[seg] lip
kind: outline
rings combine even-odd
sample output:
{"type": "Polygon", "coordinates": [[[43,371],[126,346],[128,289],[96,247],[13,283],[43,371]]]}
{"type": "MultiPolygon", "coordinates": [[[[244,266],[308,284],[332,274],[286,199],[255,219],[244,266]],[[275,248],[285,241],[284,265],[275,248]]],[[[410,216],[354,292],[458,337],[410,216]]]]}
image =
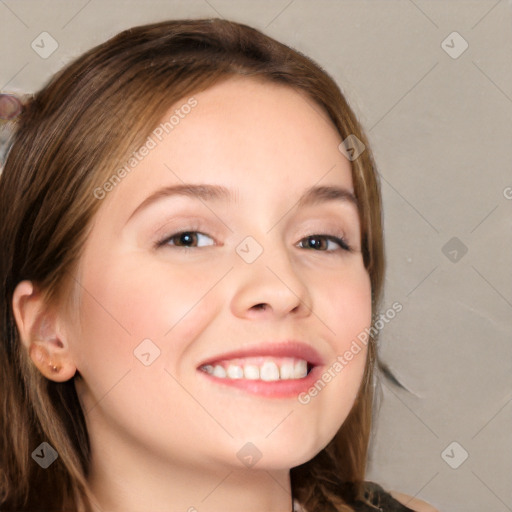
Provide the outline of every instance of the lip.
{"type": "Polygon", "coordinates": [[[216,377],[198,369],[198,372],[211,382],[223,387],[227,387],[236,388],[247,393],[267,398],[295,398],[303,392],[307,392],[322,375],[323,366],[314,366],[305,378],[297,379],[269,381],[242,379],[233,379],[216,377]]]}
{"type": "Polygon", "coordinates": [[[214,365],[220,361],[250,357],[286,357],[299,359],[303,359],[313,366],[320,366],[324,364],[323,359],[315,348],[303,342],[294,340],[288,340],[281,342],[271,342],[224,353],[210,357],[199,364],[198,369],[202,366],[209,364],[214,365]]]}
{"type": "Polygon", "coordinates": [[[295,397],[308,390],[321,375],[324,362],[318,351],[311,346],[299,341],[290,340],[285,342],[268,343],[225,353],[208,358],[198,366],[197,371],[211,382],[219,385],[238,389],[251,394],[269,398],[284,398],[295,397]],[[269,381],[245,379],[233,379],[216,377],[205,372],[200,369],[204,365],[212,365],[230,359],[237,359],[246,357],[287,357],[306,360],[311,368],[306,377],[299,379],[289,379],[274,381],[269,381]]]}

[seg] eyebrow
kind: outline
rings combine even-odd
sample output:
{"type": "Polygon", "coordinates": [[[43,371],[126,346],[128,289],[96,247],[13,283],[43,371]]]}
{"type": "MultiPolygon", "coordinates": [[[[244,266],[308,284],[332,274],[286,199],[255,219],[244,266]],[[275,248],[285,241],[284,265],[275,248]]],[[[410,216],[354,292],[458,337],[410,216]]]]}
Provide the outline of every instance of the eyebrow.
{"type": "MultiPolygon", "coordinates": [[[[205,201],[216,202],[223,201],[234,202],[236,196],[231,190],[223,186],[218,185],[200,184],[180,184],[162,188],[156,191],[145,199],[131,214],[127,222],[134,216],[154,203],[164,198],[175,196],[184,196],[205,201]]],[[[333,201],[340,201],[344,203],[351,204],[358,209],[358,201],[354,194],[346,188],[335,186],[314,186],[309,188],[304,192],[296,203],[299,208],[316,205],[321,203],[333,201]]]]}

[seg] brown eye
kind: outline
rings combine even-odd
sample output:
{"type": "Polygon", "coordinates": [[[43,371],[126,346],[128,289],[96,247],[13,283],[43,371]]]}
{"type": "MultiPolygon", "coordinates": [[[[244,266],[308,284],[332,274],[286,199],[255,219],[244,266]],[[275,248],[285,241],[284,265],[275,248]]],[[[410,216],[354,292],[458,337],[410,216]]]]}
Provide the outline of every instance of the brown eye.
{"type": "Polygon", "coordinates": [[[308,249],[313,249],[319,251],[331,252],[337,249],[329,249],[330,246],[329,243],[333,243],[339,246],[343,250],[349,251],[351,249],[346,242],[342,238],[333,236],[325,235],[313,235],[306,237],[299,242],[301,245],[306,240],[306,244],[300,247],[308,249]]]}
{"type": "Polygon", "coordinates": [[[207,245],[211,245],[213,244],[203,243],[206,239],[213,240],[209,236],[204,234],[197,231],[182,231],[174,234],[157,243],[157,247],[167,246],[171,247],[190,248],[198,248],[207,245]],[[201,243],[203,245],[197,245],[201,243]]]}

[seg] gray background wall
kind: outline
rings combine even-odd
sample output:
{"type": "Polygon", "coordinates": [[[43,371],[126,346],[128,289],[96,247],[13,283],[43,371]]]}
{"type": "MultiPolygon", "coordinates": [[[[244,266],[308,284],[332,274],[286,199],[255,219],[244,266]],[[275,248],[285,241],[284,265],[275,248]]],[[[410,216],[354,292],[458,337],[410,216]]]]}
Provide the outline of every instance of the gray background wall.
{"type": "Polygon", "coordinates": [[[512,259],[511,236],[512,178],[512,1],[428,1],[424,0],[354,1],[266,1],[202,0],[184,1],[2,0],[0,4],[0,91],[31,92],[40,87],[50,75],[75,56],[129,26],[170,18],[217,16],[248,23],[315,58],[337,79],[367,130],[381,175],[388,268],[384,306],[400,301],[404,310],[382,330],[380,352],[410,393],[382,381],[382,403],[372,449],[368,479],[428,501],[444,512],[512,511],[511,367],[512,259]]]}

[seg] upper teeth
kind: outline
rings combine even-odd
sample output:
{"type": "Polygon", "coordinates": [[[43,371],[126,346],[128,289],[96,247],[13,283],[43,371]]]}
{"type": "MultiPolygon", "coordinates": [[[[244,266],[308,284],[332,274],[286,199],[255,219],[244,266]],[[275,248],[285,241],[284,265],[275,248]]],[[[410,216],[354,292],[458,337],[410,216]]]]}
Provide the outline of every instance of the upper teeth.
{"type": "Polygon", "coordinates": [[[267,381],[272,381],[304,378],[307,374],[307,362],[301,359],[287,358],[246,358],[234,361],[202,366],[201,369],[207,373],[219,378],[260,380],[267,381]]]}

